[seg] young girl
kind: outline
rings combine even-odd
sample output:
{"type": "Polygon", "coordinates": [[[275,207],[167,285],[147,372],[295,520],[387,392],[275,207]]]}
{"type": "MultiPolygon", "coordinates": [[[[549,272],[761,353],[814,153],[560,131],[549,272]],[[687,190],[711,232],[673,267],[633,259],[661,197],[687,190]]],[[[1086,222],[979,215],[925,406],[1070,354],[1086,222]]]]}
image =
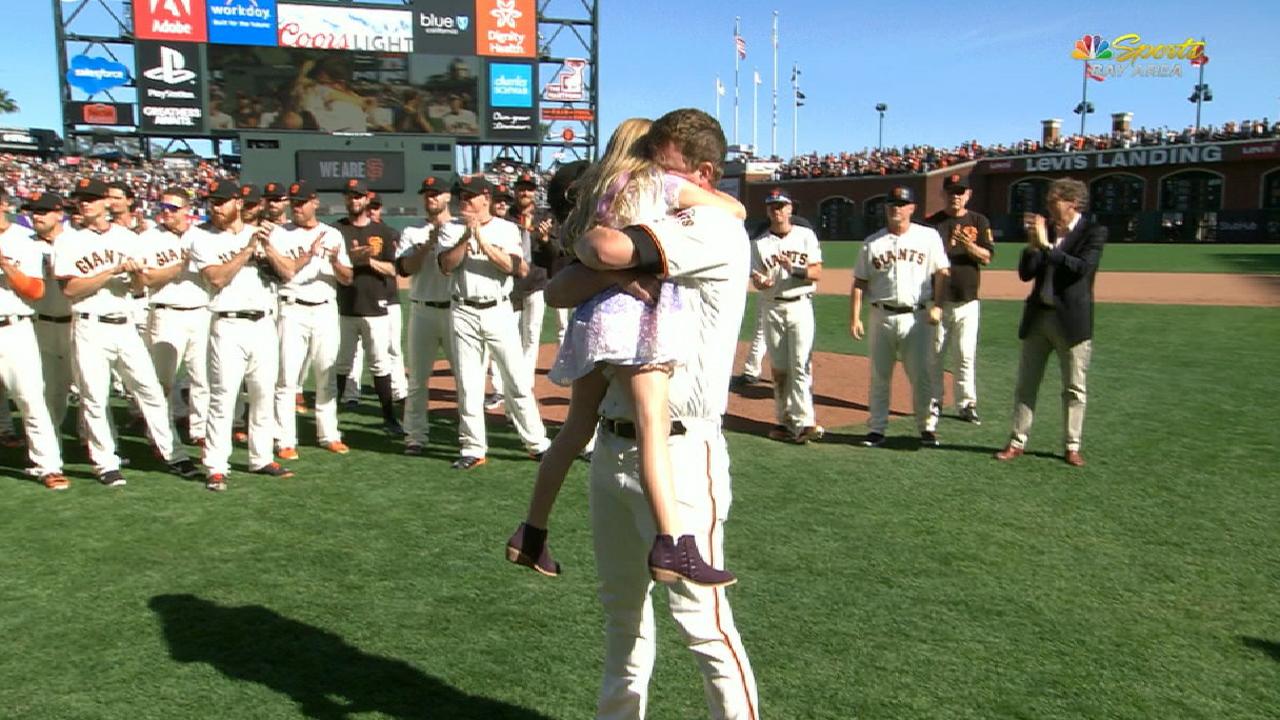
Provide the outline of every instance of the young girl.
{"type": "MultiPolygon", "coordinates": [[[[668,379],[681,354],[680,348],[696,330],[675,283],[663,282],[657,302],[651,306],[615,288],[600,293],[576,309],[549,377],[560,385],[573,384],[568,417],[541,462],[527,517],[507,543],[507,559],[549,576],[559,575],[560,567],[552,558],[546,544],[548,517],[568,470],[594,433],[598,408],[608,386],[605,366],[618,375],[631,393],[636,416],[635,430],[639,451],[641,481],[658,531],[648,559],[653,579],[670,584],[681,578],[700,585],[723,586],[737,582],[732,573],[709,566],[700,555],[693,537],[679,532],[669,453],[668,379]]],[[[745,219],[743,206],[728,195],[700,188],[676,176],[667,174],[646,156],[645,136],[652,122],[644,119],[629,119],[620,125],[609,142],[604,157],[575,184],[579,191],[576,205],[565,224],[561,237],[567,241],[580,236],[597,223],[616,228],[659,219],[674,209],[700,205],[719,206],[745,219]]]]}

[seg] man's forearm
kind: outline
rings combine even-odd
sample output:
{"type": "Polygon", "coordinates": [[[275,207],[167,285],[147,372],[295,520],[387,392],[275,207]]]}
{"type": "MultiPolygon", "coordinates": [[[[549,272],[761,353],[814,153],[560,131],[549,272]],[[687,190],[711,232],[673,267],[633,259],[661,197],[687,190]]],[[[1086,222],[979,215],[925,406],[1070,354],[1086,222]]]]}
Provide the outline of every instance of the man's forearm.
{"type": "Polygon", "coordinates": [[[63,294],[72,301],[78,300],[93,294],[103,287],[117,271],[113,268],[89,277],[72,277],[63,281],[63,294]]]}
{"type": "Polygon", "coordinates": [[[626,273],[613,271],[599,271],[593,270],[579,263],[575,263],[555,274],[550,280],[544,292],[545,302],[552,307],[563,308],[576,307],[600,292],[630,279],[626,273]]]}

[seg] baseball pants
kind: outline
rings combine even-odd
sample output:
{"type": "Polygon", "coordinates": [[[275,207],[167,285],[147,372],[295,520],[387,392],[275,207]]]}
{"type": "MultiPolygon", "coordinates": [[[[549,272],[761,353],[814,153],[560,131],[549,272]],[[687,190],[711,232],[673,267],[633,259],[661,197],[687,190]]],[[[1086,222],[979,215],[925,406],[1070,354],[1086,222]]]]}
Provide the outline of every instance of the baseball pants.
{"type": "Polygon", "coordinates": [[[189,436],[193,438],[206,438],[206,425],[209,400],[209,390],[207,364],[210,315],[206,308],[183,309],[152,307],[148,322],[148,336],[153,364],[167,398],[171,397],[178,378],[179,366],[185,367],[189,383],[189,391],[187,404],[189,436]]]}
{"type": "Polygon", "coordinates": [[[11,318],[10,323],[0,328],[0,347],[4,348],[3,359],[0,359],[0,380],[6,396],[0,404],[5,420],[9,419],[9,398],[14,401],[22,417],[28,448],[28,455],[36,474],[61,473],[62,465],[58,436],[50,418],[41,375],[32,371],[35,365],[41,361],[32,321],[28,318],[18,319],[11,318]]]}
{"type": "Polygon", "coordinates": [[[393,369],[388,351],[390,343],[391,323],[388,315],[382,316],[340,316],[340,325],[341,331],[336,368],[336,375],[347,376],[352,375],[352,370],[357,367],[355,362],[357,346],[363,349],[364,358],[368,361],[370,375],[374,377],[390,375],[393,369]]]}
{"type": "Polygon", "coordinates": [[[278,359],[279,345],[274,336],[277,332],[273,317],[268,313],[258,320],[235,318],[214,318],[210,328],[208,369],[210,381],[210,399],[204,460],[209,475],[230,473],[229,461],[232,450],[232,424],[241,382],[248,388],[248,443],[249,469],[258,469],[273,462],[273,440],[276,433],[273,398],[278,374],[278,359]]]}
{"type": "MultiPolygon", "coordinates": [[[[600,429],[590,469],[589,501],[600,596],[605,618],[604,674],[595,717],[604,720],[638,720],[645,716],[649,684],[656,655],[656,633],[647,556],[657,530],[639,478],[636,441],[624,439],[600,429]]],[[[759,706],[755,680],[724,589],[703,587],[682,581],[668,587],[668,608],[699,668],[712,719],[756,720],[759,706]]],[[[732,500],[728,451],[717,422],[683,420],[688,432],[669,438],[675,493],[681,525],[695,536],[701,554],[714,566],[723,567],[723,528],[732,500]]]]}
{"type": "Polygon", "coordinates": [[[151,440],[164,461],[171,463],[188,458],[186,452],[177,442],[166,398],[158,380],[150,355],[141,337],[131,323],[115,324],[101,322],[95,317],[73,320],[73,370],[81,396],[80,400],[91,460],[98,475],[120,468],[110,417],[109,401],[112,370],[116,371],[132,396],[148,428],[151,440]]]}
{"type": "Polygon", "coordinates": [[[911,312],[893,313],[873,305],[870,313],[869,348],[871,363],[871,386],[869,394],[869,414],[868,425],[870,432],[885,434],[888,422],[893,367],[897,360],[901,359],[913,391],[913,410],[919,431],[935,431],[938,419],[929,411],[932,389],[929,358],[933,345],[934,326],[929,324],[924,309],[911,312]]]}
{"type": "Polygon", "coordinates": [[[13,435],[13,426],[8,394],[2,381],[0,381],[0,435],[13,435]]]}
{"type": "Polygon", "coordinates": [[[73,381],[72,322],[61,323],[36,319],[35,333],[39,349],[44,392],[49,415],[56,429],[61,428],[66,416],[73,381]]]}
{"type": "Polygon", "coordinates": [[[766,314],[764,299],[759,299],[757,304],[755,329],[743,368],[743,374],[755,377],[762,377],[762,367],[767,348],[766,329],[766,314]]]}
{"type": "Polygon", "coordinates": [[[428,386],[438,351],[448,360],[452,370],[454,366],[450,338],[448,307],[433,307],[414,301],[411,307],[408,342],[409,388],[404,410],[404,427],[407,433],[406,442],[427,445],[429,434],[429,417],[428,413],[429,391],[428,386]]]}
{"type": "MultiPolygon", "coordinates": [[[[545,313],[544,291],[536,291],[525,297],[522,309],[516,314],[524,365],[522,372],[526,373],[531,387],[536,376],[537,357],[540,343],[542,324],[545,313]]],[[[501,395],[505,395],[500,372],[492,376],[494,391],[501,395]]]]}
{"type": "Polygon", "coordinates": [[[1053,310],[1046,310],[1038,313],[1022,343],[1015,389],[1011,444],[1019,448],[1024,448],[1033,422],[1038,393],[1049,355],[1054,352],[1058,355],[1061,374],[1063,413],[1063,441],[1065,449],[1079,451],[1081,447],[1086,403],[1086,375],[1091,358],[1092,340],[1085,340],[1072,345],[1068,344],[1060,321],[1053,310]]]}
{"type": "Polygon", "coordinates": [[[573,310],[572,308],[556,308],[555,311],[557,327],[557,349],[563,342],[565,333],[570,321],[573,310]]]}
{"type": "Polygon", "coordinates": [[[484,414],[485,366],[484,357],[487,350],[502,377],[509,414],[516,431],[530,453],[542,453],[549,445],[529,380],[523,372],[524,360],[515,315],[509,303],[504,301],[492,307],[482,309],[455,302],[450,308],[450,326],[459,409],[459,438],[462,456],[485,457],[487,450],[484,414]]]}
{"type": "Polygon", "coordinates": [[[401,304],[393,304],[388,306],[388,318],[390,326],[388,337],[387,353],[391,367],[391,382],[393,398],[399,400],[407,397],[408,387],[405,358],[402,349],[403,327],[403,310],[401,304]]]}
{"type": "Polygon", "coordinates": [[[963,303],[943,302],[943,314],[941,323],[937,326],[931,367],[933,387],[933,398],[939,408],[943,406],[944,392],[944,367],[949,354],[953,361],[954,404],[957,409],[977,405],[975,367],[980,315],[980,303],[977,299],[963,303]]]}
{"type": "Polygon", "coordinates": [[[767,346],[771,365],[775,372],[786,373],[782,387],[774,386],[775,416],[777,424],[784,425],[794,433],[816,424],[812,392],[811,360],[814,338],[814,316],[811,299],[805,298],[786,302],[768,302],[762,308],[762,314],[766,319],[767,346]]]}
{"type": "Polygon", "coordinates": [[[304,369],[309,367],[314,374],[316,431],[318,443],[325,444],[341,440],[337,414],[337,394],[335,366],[340,342],[338,334],[339,323],[336,305],[333,301],[314,306],[282,301],[280,305],[279,332],[279,371],[274,393],[275,417],[278,427],[276,438],[278,448],[296,448],[298,444],[296,395],[305,383],[304,369]]]}

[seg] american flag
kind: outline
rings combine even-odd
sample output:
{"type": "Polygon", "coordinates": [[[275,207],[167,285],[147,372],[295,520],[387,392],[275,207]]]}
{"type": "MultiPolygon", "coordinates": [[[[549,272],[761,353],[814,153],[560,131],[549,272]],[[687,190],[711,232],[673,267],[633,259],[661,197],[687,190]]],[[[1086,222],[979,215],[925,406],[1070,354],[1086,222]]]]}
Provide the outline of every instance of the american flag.
{"type": "Polygon", "coordinates": [[[735,42],[738,59],[746,59],[747,55],[747,48],[745,39],[739,35],[735,35],[735,42]]]}

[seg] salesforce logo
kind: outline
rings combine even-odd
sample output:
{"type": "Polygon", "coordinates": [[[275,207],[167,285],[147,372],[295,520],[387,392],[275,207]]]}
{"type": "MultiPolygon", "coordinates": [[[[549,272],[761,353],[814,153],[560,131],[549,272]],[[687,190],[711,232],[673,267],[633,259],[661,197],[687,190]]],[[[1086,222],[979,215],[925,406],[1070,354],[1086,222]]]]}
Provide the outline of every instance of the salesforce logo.
{"type": "Polygon", "coordinates": [[[528,108],[533,106],[533,65],[494,63],[489,66],[489,91],[491,107],[513,107],[528,108]]]}
{"type": "Polygon", "coordinates": [[[81,90],[90,95],[127,84],[130,78],[129,69],[122,64],[100,57],[91,57],[82,54],[71,58],[67,75],[68,84],[81,90]]]}

